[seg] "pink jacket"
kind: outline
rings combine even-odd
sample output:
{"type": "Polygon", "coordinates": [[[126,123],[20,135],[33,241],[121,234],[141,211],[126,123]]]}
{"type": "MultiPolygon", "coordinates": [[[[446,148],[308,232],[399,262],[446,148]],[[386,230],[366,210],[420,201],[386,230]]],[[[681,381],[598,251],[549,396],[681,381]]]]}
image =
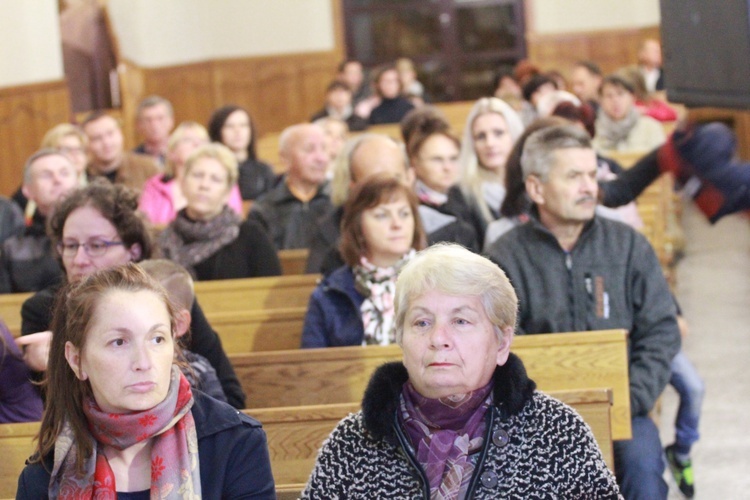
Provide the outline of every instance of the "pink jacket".
{"type": "MultiPolygon", "coordinates": [[[[139,208],[148,218],[152,224],[159,226],[166,226],[176,217],[177,211],[174,207],[172,197],[172,189],[175,179],[172,179],[166,182],[163,181],[164,174],[159,174],[148,179],[144,185],[140,198],[139,208]]],[[[238,186],[234,185],[231,191],[228,205],[240,215],[243,216],[243,208],[241,196],[238,186]]]]}

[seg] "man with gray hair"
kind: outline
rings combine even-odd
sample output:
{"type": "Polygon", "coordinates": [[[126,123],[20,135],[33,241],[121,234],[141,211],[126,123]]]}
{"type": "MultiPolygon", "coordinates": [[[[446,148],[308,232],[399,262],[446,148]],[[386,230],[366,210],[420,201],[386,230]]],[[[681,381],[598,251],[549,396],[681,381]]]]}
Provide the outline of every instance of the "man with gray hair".
{"type": "Polygon", "coordinates": [[[36,203],[36,209],[32,218],[26,222],[23,232],[4,241],[0,250],[0,293],[13,293],[38,291],[58,282],[61,275],[61,270],[56,257],[56,253],[46,233],[46,221],[59,200],[78,185],[78,179],[75,168],[68,158],[56,149],[42,149],[33,154],[25,164],[22,192],[30,201],[36,203]]]}
{"type": "Polygon", "coordinates": [[[505,234],[490,247],[488,254],[508,275],[519,296],[518,334],[528,334],[625,328],[628,332],[630,397],[632,440],[615,442],[615,467],[624,498],[666,498],[668,488],[662,477],[664,466],[658,430],[648,415],[670,378],[670,364],[680,347],[680,335],[676,320],[676,307],[656,255],[646,239],[629,226],[596,215],[598,185],[596,180],[597,162],[587,134],[574,126],[565,125],[544,128],[531,135],[524,146],[521,160],[527,193],[533,204],[529,221],[505,234]]]}
{"type": "Polygon", "coordinates": [[[329,160],[324,132],[318,125],[303,123],[287,127],[280,136],[279,141],[280,160],[287,171],[282,180],[272,189],[256,200],[248,217],[256,220],[262,224],[270,236],[277,250],[301,248],[308,248],[313,236],[317,231],[318,221],[332,210],[326,178],[326,171],[329,160]]]}
{"type": "Polygon", "coordinates": [[[143,154],[152,156],[160,165],[164,165],[169,137],[175,125],[173,108],[170,101],[158,95],[152,95],[143,99],[139,104],[136,111],[136,128],[143,139],[142,143],[134,149],[135,153],[143,154]]]}

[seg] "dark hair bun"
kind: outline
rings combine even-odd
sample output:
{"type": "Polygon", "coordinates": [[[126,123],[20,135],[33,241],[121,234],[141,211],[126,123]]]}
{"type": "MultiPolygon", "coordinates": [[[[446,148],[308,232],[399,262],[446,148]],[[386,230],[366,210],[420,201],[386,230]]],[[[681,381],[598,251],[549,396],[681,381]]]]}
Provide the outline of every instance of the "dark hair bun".
{"type": "Polygon", "coordinates": [[[401,134],[410,156],[413,152],[412,145],[420,143],[427,137],[436,133],[450,133],[450,125],[446,118],[440,110],[432,106],[426,106],[410,111],[401,122],[401,134]]]}

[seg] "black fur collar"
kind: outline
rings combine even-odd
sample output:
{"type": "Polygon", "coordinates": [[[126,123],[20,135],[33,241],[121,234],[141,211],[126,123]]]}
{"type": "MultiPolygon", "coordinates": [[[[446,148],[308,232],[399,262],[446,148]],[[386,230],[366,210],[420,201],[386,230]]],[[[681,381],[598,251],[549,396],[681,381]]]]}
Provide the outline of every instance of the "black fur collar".
{"type": "MultiPolygon", "coordinates": [[[[393,427],[393,416],[398,404],[403,384],[408,380],[408,374],[402,362],[392,362],[383,365],[377,369],[370,380],[362,401],[362,411],[365,428],[376,439],[391,439],[395,438],[393,427]]],[[[522,362],[515,354],[511,353],[507,362],[503,365],[496,368],[493,377],[493,385],[494,404],[500,411],[503,419],[520,412],[526,402],[531,396],[536,387],[535,382],[528,378],[522,362]]]]}

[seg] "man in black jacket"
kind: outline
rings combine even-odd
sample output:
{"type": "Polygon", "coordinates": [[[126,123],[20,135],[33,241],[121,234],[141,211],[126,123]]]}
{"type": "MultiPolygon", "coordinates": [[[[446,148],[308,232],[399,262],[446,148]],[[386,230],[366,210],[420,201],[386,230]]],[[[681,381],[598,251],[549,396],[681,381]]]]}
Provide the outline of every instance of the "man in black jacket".
{"type": "Polygon", "coordinates": [[[681,346],[674,302],[654,251],[644,237],[628,226],[595,216],[597,202],[596,157],[586,133],[572,126],[557,126],[543,129],[529,136],[523,151],[522,164],[527,192],[533,203],[530,221],[510,231],[492,245],[488,255],[505,270],[518,295],[520,307],[517,333],[526,334],[623,328],[629,331],[629,363],[632,440],[615,442],[615,467],[624,498],[666,498],[668,488],[662,477],[664,467],[658,429],[647,415],[670,378],[670,363],[681,346]]]}
{"type": "Polygon", "coordinates": [[[26,222],[23,232],[4,241],[0,250],[0,293],[13,293],[38,291],[59,281],[62,273],[55,252],[46,233],[45,223],[58,200],[76,186],[78,181],[74,166],[66,156],[56,150],[44,149],[33,154],[26,162],[22,190],[27,199],[36,204],[34,215],[26,222]]]}
{"type": "Polygon", "coordinates": [[[297,124],[286,128],[279,137],[280,160],[285,166],[286,174],[276,186],[256,200],[248,217],[262,224],[270,236],[277,250],[303,248],[308,248],[312,237],[317,228],[317,221],[332,210],[328,190],[326,174],[329,158],[323,129],[316,124],[297,124]]]}

